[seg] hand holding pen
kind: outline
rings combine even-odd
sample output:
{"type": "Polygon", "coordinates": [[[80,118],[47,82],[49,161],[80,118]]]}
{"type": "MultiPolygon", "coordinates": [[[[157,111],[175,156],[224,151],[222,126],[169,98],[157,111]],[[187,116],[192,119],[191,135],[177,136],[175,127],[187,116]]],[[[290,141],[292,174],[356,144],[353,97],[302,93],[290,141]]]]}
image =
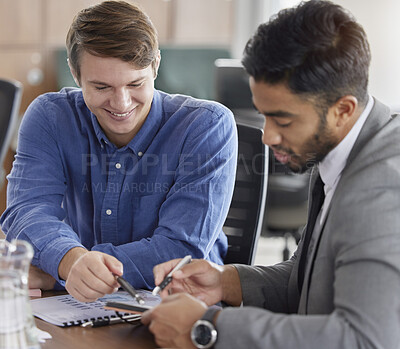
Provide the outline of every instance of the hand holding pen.
{"type": "Polygon", "coordinates": [[[167,275],[161,283],[161,284],[155,287],[152,292],[153,295],[156,295],[166,287],[172,280],[172,276],[174,272],[180,269],[185,265],[191,262],[192,258],[190,255],[187,255],[181,260],[179,262],[167,275]]]}
{"type": "Polygon", "coordinates": [[[134,287],[121,276],[117,276],[117,274],[115,277],[117,281],[125,291],[126,291],[141,305],[145,304],[145,303],[144,299],[140,296],[134,287]]]}
{"type": "MultiPolygon", "coordinates": [[[[174,259],[158,265],[154,267],[154,274],[156,283],[162,284],[163,279],[167,279],[169,274],[173,273],[173,284],[170,290],[174,293],[187,293],[204,302],[208,305],[212,305],[217,303],[222,300],[230,304],[230,297],[225,299],[226,294],[230,293],[229,289],[223,289],[227,279],[233,283],[237,283],[240,290],[240,280],[236,268],[232,265],[219,265],[203,259],[193,259],[190,264],[184,266],[180,265],[180,271],[176,273],[175,267],[183,260],[174,259]]],[[[167,296],[167,292],[163,292],[162,297],[167,296]]]]}

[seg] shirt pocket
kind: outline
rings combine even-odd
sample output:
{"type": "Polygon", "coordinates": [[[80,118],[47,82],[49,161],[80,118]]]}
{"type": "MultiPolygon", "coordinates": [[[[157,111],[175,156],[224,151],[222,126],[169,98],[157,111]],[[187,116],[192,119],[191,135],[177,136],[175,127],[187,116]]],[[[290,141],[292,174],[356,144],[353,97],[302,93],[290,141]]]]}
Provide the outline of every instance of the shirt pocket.
{"type": "Polygon", "coordinates": [[[148,238],[152,237],[155,229],[157,228],[159,220],[159,214],[160,208],[164,201],[165,201],[166,195],[165,193],[159,193],[153,194],[140,196],[136,196],[132,198],[132,208],[133,206],[132,223],[133,231],[132,233],[135,240],[139,240],[143,238],[148,238]]]}

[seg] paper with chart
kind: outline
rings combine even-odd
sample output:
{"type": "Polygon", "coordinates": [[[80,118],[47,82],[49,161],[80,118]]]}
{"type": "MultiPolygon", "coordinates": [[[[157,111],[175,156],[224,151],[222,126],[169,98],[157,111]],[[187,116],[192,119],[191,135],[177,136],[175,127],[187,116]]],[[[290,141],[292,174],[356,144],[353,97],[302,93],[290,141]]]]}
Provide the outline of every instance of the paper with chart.
{"type": "MultiPolygon", "coordinates": [[[[120,291],[103,297],[94,302],[84,303],[78,301],[70,295],[63,295],[29,300],[32,308],[33,315],[43,320],[58,326],[68,326],[79,325],[90,320],[109,317],[116,317],[115,311],[109,310],[103,308],[106,302],[118,302],[131,303],[133,306],[139,304],[126,291],[120,291]]],[[[157,305],[162,299],[158,296],[153,296],[150,291],[138,290],[139,295],[145,300],[145,304],[151,307],[157,305]]]]}

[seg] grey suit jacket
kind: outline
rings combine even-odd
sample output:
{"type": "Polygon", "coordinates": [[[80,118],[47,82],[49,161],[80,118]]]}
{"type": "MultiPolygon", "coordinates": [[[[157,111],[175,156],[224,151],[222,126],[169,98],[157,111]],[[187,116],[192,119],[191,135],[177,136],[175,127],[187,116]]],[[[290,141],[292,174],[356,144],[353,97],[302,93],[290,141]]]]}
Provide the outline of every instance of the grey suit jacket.
{"type": "Polygon", "coordinates": [[[362,129],[351,152],[331,202],[326,219],[320,230],[313,233],[315,241],[311,249],[302,290],[298,290],[297,282],[299,257],[302,252],[302,240],[291,260],[269,267],[236,266],[241,280],[244,307],[223,309],[217,321],[218,337],[216,348],[321,349],[340,349],[373,348],[400,349],[400,117],[392,117],[388,108],[375,100],[375,104],[362,129]]]}

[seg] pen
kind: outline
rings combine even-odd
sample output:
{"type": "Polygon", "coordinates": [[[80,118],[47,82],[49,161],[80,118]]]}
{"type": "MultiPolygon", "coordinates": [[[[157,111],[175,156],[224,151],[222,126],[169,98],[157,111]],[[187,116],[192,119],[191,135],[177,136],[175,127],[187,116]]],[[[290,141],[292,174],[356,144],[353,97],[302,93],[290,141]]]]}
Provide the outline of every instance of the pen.
{"type": "Polygon", "coordinates": [[[145,302],[144,300],[138,293],[130,283],[120,276],[115,276],[115,277],[117,281],[125,291],[127,291],[138,303],[142,305],[146,303],[145,302]]]}
{"type": "Polygon", "coordinates": [[[119,317],[107,318],[101,319],[97,319],[90,321],[85,322],[81,324],[81,327],[98,327],[115,324],[125,322],[135,322],[141,319],[141,314],[134,314],[132,315],[126,315],[121,318],[119,317]]]}
{"type": "Polygon", "coordinates": [[[192,259],[193,258],[189,255],[187,255],[169,272],[160,285],[156,286],[153,290],[152,293],[154,296],[156,295],[168,285],[172,280],[172,274],[176,271],[180,269],[186,264],[190,263],[192,259]]]}

